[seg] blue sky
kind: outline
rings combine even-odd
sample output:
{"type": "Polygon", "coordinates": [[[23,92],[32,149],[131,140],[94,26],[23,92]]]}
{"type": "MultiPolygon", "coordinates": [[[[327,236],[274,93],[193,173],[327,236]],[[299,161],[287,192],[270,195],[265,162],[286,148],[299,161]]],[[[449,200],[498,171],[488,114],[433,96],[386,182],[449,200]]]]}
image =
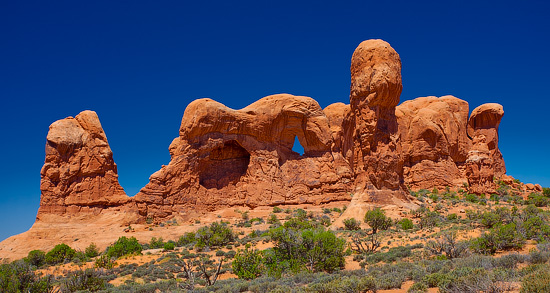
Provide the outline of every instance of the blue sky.
{"type": "Polygon", "coordinates": [[[500,126],[500,146],[509,174],[523,181],[550,186],[549,121],[550,98],[548,92],[550,57],[550,19],[547,14],[550,6],[546,1],[350,1],[312,2],[278,1],[4,1],[0,5],[0,116],[2,165],[0,169],[0,240],[29,229],[34,221],[40,200],[39,173],[44,160],[45,137],[52,122],[88,109],[97,111],[108,138],[118,167],[120,182],[129,195],[133,195],[148,182],[148,176],[169,162],[168,145],[177,136],[182,115],[188,103],[197,98],[210,97],[233,108],[241,108],[266,95],[284,93],[314,97],[322,107],[335,102],[349,103],[349,66],[353,50],[364,39],[379,38],[388,41],[402,57],[404,89],[400,101],[428,95],[440,96],[450,94],[470,102],[470,110],[486,102],[496,102],[504,105],[505,115],[500,126]]]}

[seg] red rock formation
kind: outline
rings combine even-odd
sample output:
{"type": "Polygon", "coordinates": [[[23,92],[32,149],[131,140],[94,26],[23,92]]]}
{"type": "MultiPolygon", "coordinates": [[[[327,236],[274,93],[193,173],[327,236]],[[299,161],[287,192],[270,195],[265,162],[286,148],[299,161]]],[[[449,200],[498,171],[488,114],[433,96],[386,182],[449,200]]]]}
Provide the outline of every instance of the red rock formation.
{"type": "Polygon", "coordinates": [[[128,198],[118,183],[116,168],[106,137],[96,114],[90,111],[52,123],[47,137],[46,156],[41,182],[42,198],[38,216],[83,213],[97,214],[109,210],[123,210],[135,218],[153,217],[158,220],[203,212],[234,205],[263,206],[283,204],[320,203],[348,199],[351,192],[354,196],[347,213],[358,213],[371,203],[407,205],[406,184],[413,189],[459,185],[468,179],[473,193],[492,191],[492,178],[505,173],[504,163],[498,148],[498,124],[503,113],[501,105],[489,104],[476,108],[467,122],[468,103],[452,96],[419,98],[397,106],[402,88],[400,57],[389,44],[380,40],[369,40],[360,44],[353,54],[351,68],[350,106],[338,102],[323,109],[312,98],[282,94],[265,97],[241,110],[234,110],[210,99],[200,99],[189,104],[183,116],[178,137],[174,139],[169,148],[171,159],[170,163],[151,175],[149,183],[133,198],[128,198]],[[292,151],[296,136],[305,150],[302,156],[292,151]]]}
{"type": "Polygon", "coordinates": [[[99,213],[105,208],[124,205],[128,199],[118,181],[117,169],[106,137],[96,113],[92,111],[83,111],[74,118],[70,117],[51,123],[47,137],[46,150],[46,159],[41,171],[41,201],[37,217],[38,221],[45,215],[52,214],[57,215],[87,213],[99,213]]]}
{"type": "Polygon", "coordinates": [[[182,215],[194,211],[205,211],[235,205],[254,206],[299,203],[318,203],[348,199],[347,194],[353,174],[340,153],[332,152],[333,140],[329,126],[329,121],[316,101],[311,98],[282,94],[263,98],[241,110],[234,110],[209,99],[202,99],[192,102],[185,111],[180,128],[180,136],[170,144],[171,162],[150,177],[150,182],[135,197],[141,214],[148,217],[162,218],[172,215],[182,215]],[[296,136],[304,148],[303,157],[291,150],[296,136]]]}
{"type": "Polygon", "coordinates": [[[414,190],[422,189],[441,188],[460,185],[465,181],[463,174],[468,153],[471,146],[471,142],[467,135],[466,128],[468,117],[468,103],[452,96],[445,96],[440,98],[434,97],[425,97],[403,102],[396,110],[402,147],[402,154],[404,162],[404,179],[407,186],[414,190]]]}
{"type": "Polygon", "coordinates": [[[346,120],[350,122],[347,132],[344,150],[355,172],[356,177],[354,194],[366,201],[390,202],[393,196],[404,198],[400,143],[399,139],[397,119],[395,113],[395,108],[399,102],[399,97],[402,89],[401,76],[401,62],[399,56],[389,44],[381,40],[369,40],[361,43],[352,55],[351,74],[350,113],[346,120]]]}
{"type": "Polygon", "coordinates": [[[468,157],[466,163],[466,177],[468,178],[469,192],[478,194],[495,192],[496,187],[493,179],[502,176],[506,172],[503,158],[498,148],[498,129],[500,121],[504,114],[503,108],[500,104],[491,103],[480,106],[473,110],[468,123],[468,133],[472,138],[473,144],[472,148],[468,153],[468,157]]]}

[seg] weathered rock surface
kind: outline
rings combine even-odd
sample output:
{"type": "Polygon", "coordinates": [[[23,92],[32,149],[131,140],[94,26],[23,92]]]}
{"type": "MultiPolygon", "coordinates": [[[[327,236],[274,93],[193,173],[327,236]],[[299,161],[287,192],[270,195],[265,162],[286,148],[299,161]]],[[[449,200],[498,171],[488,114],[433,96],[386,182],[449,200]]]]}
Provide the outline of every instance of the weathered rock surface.
{"type": "Polygon", "coordinates": [[[85,213],[98,214],[108,208],[119,207],[127,203],[129,199],[118,181],[117,168],[105,134],[96,113],[92,111],[83,111],[74,118],[70,117],[51,123],[47,137],[45,162],[41,172],[41,201],[37,217],[39,221],[43,216],[51,214],[58,215],[85,213]]]}
{"type": "Polygon", "coordinates": [[[468,153],[468,157],[466,163],[466,177],[468,178],[469,190],[470,192],[478,194],[495,192],[496,187],[493,178],[498,178],[506,172],[503,158],[498,148],[498,129],[500,121],[504,114],[503,108],[500,104],[490,103],[479,106],[473,110],[468,123],[468,133],[473,141],[473,145],[471,149],[468,153]]]}
{"type": "Polygon", "coordinates": [[[461,185],[464,180],[463,174],[465,170],[465,164],[472,141],[468,138],[466,129],[469,109],[468,103],[453,96],[438,97],[423,97],[404,102],[397,107],[396,113],[398,120],[402,149],[405,184],[412,190],[461,185]]]}
{"type": "Polygon", "coordinates": [[[184,214],[192,210],[206,211],[234,205],[246,205],[251,207],[282,204],[318,203],[350,199],[346,192],[350,190],[353,173],[340,153],[331,151],[334,142],[327,117],[316,101],[311,98],[282,94],[266,97],[240,110],[234,110],[209,99],[196,100],[187,107],[182,120],[179,137],[174,140],[170,147],[172,161],[150,177],[150,182],[134,197],[142,216],[157,218],[184,214]],[[296,136],[305,150],[303,157],[291,150],[296,136]]]}
{"type": "MultiPolygon", "coordinates": [[[[493,177],[514,181],[507,177],[503,159],[498,147],[498,127],[503,114],[502,105],[486,104],[476,108],[468,119],[468,103],[452,96],[419,98],[399,104],[402,87],[400,57],[389,44],[381,40],[370,40],[361,43],[352,55],[350,104],[336,103],[322,109],[313,98],[283,94],[265,97],[243,109],[234,110],[210,99],[201,99],[188,104],[182,119],[179,134],[169,146],[171,162],[150,176],[150,181],[134,198],[127,197],[118,182],[117,169],[105,134],[95,112],[87,111],[52,123],[47,137],[45,162],[41,172],[41,201],[35,225],[22,237],[10,238],[11,247],[24,247],[29,238],[47,239],[52,235],[52,223],[63,229],[59,223],[68,219],[85,222],[128,224],[151,218],[158,222],[173,218],[191,219],[207,212],[235,206],[257,207],[285,204],[318,204],[336,201],[351,201],[341,219],[352,217],[362,218],[366,209],[373,205],[397,205],[397,210],[414,207],[405,190],[448,186],[459,187],[468,182],[471,193],[488,193],[494,191],[493,177]],[[304,155],[291,151],[296,137],[304,149],[304,155]]],[[[65,229],[63,239],[75,239],[81,234],[65,229]]],[[[539,186],[527,186],[532,190],[540,190],[539,186]]]]}

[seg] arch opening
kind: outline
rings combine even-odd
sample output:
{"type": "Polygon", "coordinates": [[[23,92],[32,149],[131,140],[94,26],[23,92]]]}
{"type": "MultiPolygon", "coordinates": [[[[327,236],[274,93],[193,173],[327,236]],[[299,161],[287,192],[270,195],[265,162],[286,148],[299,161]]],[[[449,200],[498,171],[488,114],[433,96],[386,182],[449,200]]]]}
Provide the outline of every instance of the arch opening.
{"type": "Polygon", "coordinates": [[[298,138],[298,136],[295,136],[293,145],[292,150],[293,151],[301,155],[301,156],[304,155],[304,148],[301,144],[298,138]]]}

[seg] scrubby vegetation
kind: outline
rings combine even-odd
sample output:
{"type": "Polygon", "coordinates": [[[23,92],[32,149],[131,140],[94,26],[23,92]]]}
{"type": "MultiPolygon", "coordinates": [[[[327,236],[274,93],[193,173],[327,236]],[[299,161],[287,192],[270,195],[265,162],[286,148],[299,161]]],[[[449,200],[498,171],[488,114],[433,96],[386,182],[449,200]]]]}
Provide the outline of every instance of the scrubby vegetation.
{"type": "MultiPolygon", "coordinates": [[[[159,234],[140,243],[135,237],[121,237],[102,252],[93,242],[82,252],[63,244],[57,245],[49,251],[32,250],[24,259],[0,265],[0,287],[3,292],[72,292],[76,291],[107,292],[245,292],[375,292],[380,290],[401,288],[406,281],[412,281],[408,292],[427,292],[428,288],[438,288],[439,292],[550,292],[550,214],[548,205],[550,201],[550,188],[523,198],[516,189],[497,181],[497,193],[489,195],[472,195],[463,190],[437,189],[411,192],[420,205],[418,209],[397,214],[382,208],[372,208],[358,219],[352,218],[342,219],[343,227],[337,230],[328,227],[346,210],[332,206],[314,209],[283,207],[275,207],[262,215],[249,211],[238,211],[238,218],[233,221],[223,221],[200,225],[196,230],[179,235],[159,234]],[[50,266],[63,267],[54,275],[46,275],[50,266]],[[138,263],[139,258],[155,254],[145,262],[138,263]]],[[[176,221],[168,221],[163,225],[175,225],[176,221]]]]}

